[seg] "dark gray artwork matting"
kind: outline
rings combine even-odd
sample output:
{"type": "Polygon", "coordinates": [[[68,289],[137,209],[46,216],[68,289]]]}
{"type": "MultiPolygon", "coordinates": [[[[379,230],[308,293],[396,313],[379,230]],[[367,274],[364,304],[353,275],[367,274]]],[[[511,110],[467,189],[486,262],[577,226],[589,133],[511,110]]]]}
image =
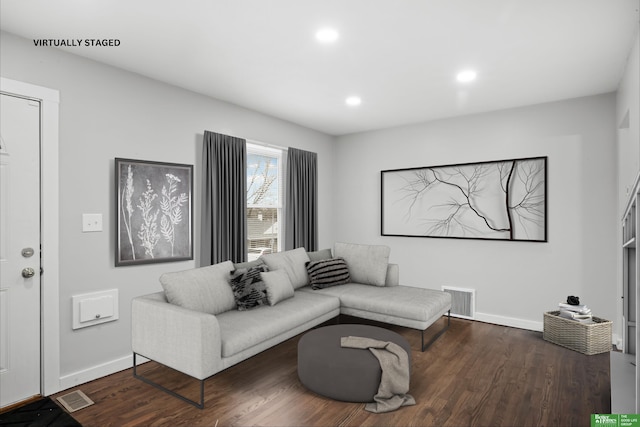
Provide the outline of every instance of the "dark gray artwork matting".
{"type": "Polygon", "coordinates": [[[388,236],[488,239],[547,242],[547,156],[496,161],[381,171],[381,234],[388,236]]]}
{"type": "Polygon", "coordinates": [[[149,263],[167,262],[193,259],[193,202],[192,198],[193,176],[193,165],[188,165],[116,158],[115,165],[117,220],[115,265],[120,266],[149,263]]]}

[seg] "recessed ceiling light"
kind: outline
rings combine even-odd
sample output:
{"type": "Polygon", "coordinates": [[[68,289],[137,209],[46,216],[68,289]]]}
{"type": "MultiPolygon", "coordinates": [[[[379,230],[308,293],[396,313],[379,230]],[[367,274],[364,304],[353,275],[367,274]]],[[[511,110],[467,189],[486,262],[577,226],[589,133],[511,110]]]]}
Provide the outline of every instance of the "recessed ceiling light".
{"type": "Polygon", "coordinates": [[[346,97],[345,103],[349,106],[359,106],[361,103],[362,102],[360,97],[356,96],[351,96],[347,98],[346,97]]]}
{"type": "Polygon", "coordinates": [[[470,82],[476,79],[477,75],[477,73],[473,70],[465,70],[460,72],[459,72],[456,77],[458,81],[458,82],[465,83],[470,82]]]}
{"type": "Polygon", "coordinates": [[[321,42],[324,43],[330,43],[334,42],[338,39],[339,35],[339,34],[335,29],[331,28],[324,28],[316,32],[316,39],[321,42]]]}

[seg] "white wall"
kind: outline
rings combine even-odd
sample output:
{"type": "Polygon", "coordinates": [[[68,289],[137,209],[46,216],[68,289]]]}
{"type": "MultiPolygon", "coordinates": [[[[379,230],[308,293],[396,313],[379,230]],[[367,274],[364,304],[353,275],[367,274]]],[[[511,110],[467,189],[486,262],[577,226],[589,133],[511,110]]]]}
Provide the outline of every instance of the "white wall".
{"type": "Polygon", "coordinates": [[[617,92],[616,115],[618,154],[619,182],[619,196],[620,218],[623,214],[622,210],[626,207],[626,203],[640,169],[640,39],[640,33],[637,33],[633,47],[629,54],[624,74],[622,78],[617,92]]]}
{"type": "Polygon", "coordinates": [[[200,171],[200,156],[204,129],[281,146],[289,146],[317,152],[319,165],[319,226],[321,247],[329,246],[333,243],[332,218],[332,137],[280,120],[51,48],[35,47],[31,41],[3,32],[0,41],[0,60],[2,77],[60,90],[59,166],[60,170],[60,367],[62,389],[130,365],[130,302],[133,297],[161,290],[157,277],[164,272],[195,267],[195,261],[114,268],[115,231],[114,158],[118,157],[195,164],[195,201],[196,251],[198,250],[200,171]],[[73,331],[72,326],[71,296],[113,288],[119,288],[120,320],[73,331]],[[81,233],[81,213],[103,213],[104,230],[100,233],[81,233]]]}
{"type": "Polygon", "coordinates": [[[388,244],[391,248],[391,261],[400,264],[401,284],[439,289],[442,284],[477,289],[477,319],[503,324],[541,330],[543,312],[552,310],[569,295],[578,295],[598,316],[613,319],[619,297],[616,293],[616,238],[618,233],[616,217],[615,94],[577,99],[338,137],[335,150],[334,203],[336,213],[333,227],[337,241],[388,244]],[[548,243],[394,237],[380,236],[380,170],[506,159],[548,155],[548,243]]]}

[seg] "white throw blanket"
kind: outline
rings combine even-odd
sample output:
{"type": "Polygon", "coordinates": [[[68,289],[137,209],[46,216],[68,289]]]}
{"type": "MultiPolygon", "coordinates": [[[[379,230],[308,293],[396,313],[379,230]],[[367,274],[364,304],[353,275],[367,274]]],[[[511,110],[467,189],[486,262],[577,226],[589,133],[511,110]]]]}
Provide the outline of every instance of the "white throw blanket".
{"type": "Polygon", "coordinates": [[[415,400],[409,393],[410,374],[409,359],[407,353],[402,347],[392,342],[381,341],[369,338],[349,336],[350,337],[341,337],[341,347],[364,349],[369,349],[379,361],[382,370],[382,374],[378,392],[374,397],[374,402],[365,405],[365,409],[370,412],[379,413],[394,411],[402,406],[415,405],[415,400]]]}

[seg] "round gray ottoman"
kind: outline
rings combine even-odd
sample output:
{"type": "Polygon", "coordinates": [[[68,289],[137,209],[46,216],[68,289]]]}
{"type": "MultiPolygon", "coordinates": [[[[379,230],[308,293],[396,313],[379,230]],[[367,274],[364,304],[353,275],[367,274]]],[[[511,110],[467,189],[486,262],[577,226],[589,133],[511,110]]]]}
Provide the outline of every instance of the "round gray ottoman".
{"type": "Polygon", "coordinates": [[[319,394],[337,400],[351,402],[373,402],[379,386],[382,372],[377,358],[367,349],[342,348],[340,343],[341,337],[350,336],[364,337],[384,341],[391,341],[402,347],[407,353],[409,357],[409,366],[411,366],[411,349],[409,343],[400,335],[392,331],[382,328],[368,325],[349,324],[322,327],[311,331],[302,336],[298,344],[298,375],[301,382],[306,388],[319,394]]]}

